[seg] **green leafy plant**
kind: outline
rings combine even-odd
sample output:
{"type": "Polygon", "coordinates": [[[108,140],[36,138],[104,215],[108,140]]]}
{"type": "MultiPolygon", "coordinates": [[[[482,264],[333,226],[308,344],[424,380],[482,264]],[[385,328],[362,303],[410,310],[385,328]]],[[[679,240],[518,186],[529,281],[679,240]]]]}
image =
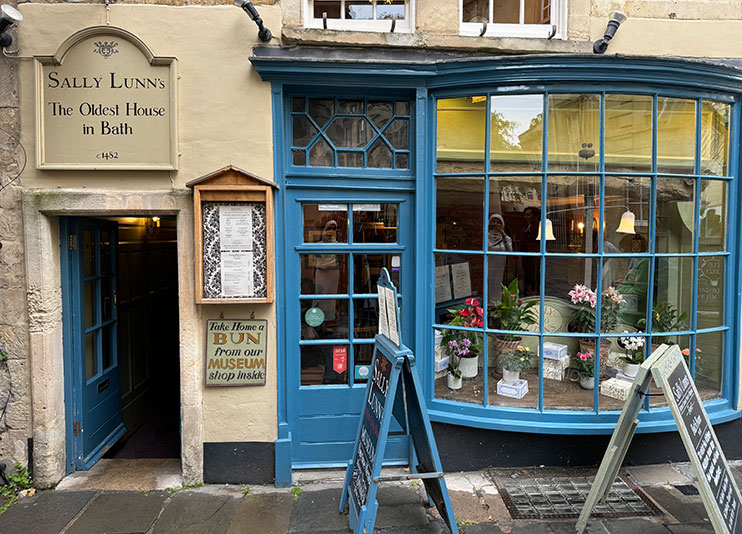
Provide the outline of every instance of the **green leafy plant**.
{"type": "Polygon", "coordinates": [[[198,483],[192,483],[190,484],[184,483],[179,486],[169,488],[169,492],[172,494],[178,493],[178,492],[190,489],[194,489],[202,487],[205,485],[202,481],[198,483]]]}
{"type": "MultiPolygon", "coordinates": [[[[527,326],[537,324],[538,318],[533,308],[538,305],[538,301],[533,301],[525,302],[519,297],[518,280],[516,277],[508,286],[501,284],[502,293],[499,301],[490,301],[489,310],[499,323],[498,327],[503,330],[518,331],[524,331],[527,326]]],[[[502,339],[510,341],[518,339],[515,334],[504,334],[499,336],[502,339]]]]}
{"type": "MultiPolygon", "coordinates": [[[[572,302],[576,307],[572,322],[572,326],[577,328],[579,332],[588,333],[596,332],[596,315],[597,293],[585,285],[577,284],[568,294],[572,302]]],[[[601,308],[601,332],[606,333],[612,332],[618,324],[620,306],[624,301],[623,297],[612,285],[602,293],[601,308]]]]}
{"type": "Polygon", "coordinates": [[[242,495],[249,495],[251,491],[251,489],[247,484],[243,484],[241,485],[242,491],[242,495]]]}
{"type": "Polygon", "coordinates": [[[628,364],[641,364],[644,360],[644,350],[645,340],[643,337],[635,336],[625,336],[618,339],[617,344],[625,350],[625,355],[619,357],[620,360],[628,364]]]}
{"type": "Polygon", "coordinates": [[[4,350],[0,349],[0,364],[1,364],[7,361],[9,357],[8,353],[4,350]]]}
{"type": "Polygon", "coordinates": [[[303,492],[304,491],[300,488],[296,487],[292,487],[291,490],[292,495],[293,493],[293,502],[297,502],[299,497],[303,492]]]}
{"type": "MultiPolygon", "coordinates": [[[[458,379],[462,376],[459,367],[461,358],[469,358],[476,357],[483,351],[483,338],[481,334],[472,330],[445,329],[442,334],[441,346],[445,348],[449,355],[448,372],[458,379]]],[[[483,315],[484,311],[477,299],[469,297],[462,306],[447,310],[454,316],[447,324],[453,326],[467,328],[480,328],[484,326],[483,315]]]]}
{"type": "Polygon", "coordinates": [[[516,350],[508,353],[504,356],[503,369],[513,372],[520,372],[531,367],[532,362],[531,361],[532,353],[528,347],[524,347],[519,345],[516,350]]]}
{"type": "MultiPolygon", "coordinates": [[[[671,303],[660,303],[654,305],[652,309],[652,332],[669,332],[683,330],[687,329],[685,321],[688,316],[687,312],[683,312],[679,314],[677,309],[671,303]]],[[[636,322],[640,328],[646,328],[646,319],[643,318],[636,322]]]]}
{"type": "Polygon", "coordinates": [[[594,377],[594,359],[592,354],[578,352],[576,357],[573,360],[572,366],[577,372],[580,379],[594,377]]]}
{"type": "Polygon", "coordinates": [[[18,493],[24,490],[32,487],[32,482],[29,474],[26,468],[19,462],[15,462],[16,472],[7,475],[10,484],[0,487],[0,493],[5,499],[2,505],[0,505],[0,514],[4,513],[5,511],[18,501],[18,493]]]}

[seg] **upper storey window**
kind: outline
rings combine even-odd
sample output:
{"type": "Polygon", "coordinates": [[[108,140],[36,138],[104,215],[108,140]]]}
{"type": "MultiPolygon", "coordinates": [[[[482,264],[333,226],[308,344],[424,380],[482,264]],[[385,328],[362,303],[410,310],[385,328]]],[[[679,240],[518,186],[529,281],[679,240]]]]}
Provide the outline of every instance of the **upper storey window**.
{"type": "Polygon", "coordinates": [[[332,30],[380,31],[389,32],[394,26],[394,31],[410,31],[411,7],[412,0],[307,0],[305,7],[305,26],[311,28],[324,28],[332,30]]]}
{"type": "Polygon", "coordinates": [[[480,35],[490,37],[566,38],[566,0],[461,0],[461,35],[480,35]]]}

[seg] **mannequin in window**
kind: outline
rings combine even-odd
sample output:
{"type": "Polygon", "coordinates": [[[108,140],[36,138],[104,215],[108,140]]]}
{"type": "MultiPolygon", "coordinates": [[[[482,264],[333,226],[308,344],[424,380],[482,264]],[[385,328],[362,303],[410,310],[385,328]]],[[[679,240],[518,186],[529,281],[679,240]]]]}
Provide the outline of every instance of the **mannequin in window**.
{"type": "MultiPolygon", "coordinates": [[[[506,234],[504,219],[500,214],[492,214],[489,218],[488,241],[488,251],[498,251],[513,252],[512,238],[506,234]]],[[[508,256],[488,256],[488,299],[491,301],[499,301],[501,296],[503,277],[508,256]]]]}

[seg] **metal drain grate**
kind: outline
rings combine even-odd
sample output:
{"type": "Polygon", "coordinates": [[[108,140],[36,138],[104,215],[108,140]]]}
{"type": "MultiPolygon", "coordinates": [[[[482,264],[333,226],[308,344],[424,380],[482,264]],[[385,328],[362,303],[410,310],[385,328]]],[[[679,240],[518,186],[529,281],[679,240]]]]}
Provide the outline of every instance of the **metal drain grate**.
{"type": "MultiPolygon", "coordinates": [[[[494,481],[507,508],[513,519],[578,518],[593,484],[594,477],[568,477],[518,478],[518,479],[495,477],[494,481]]],[[[596,505],[591,516],[597,518],[610,518],[663,515],[660,511],[644,492],[634,484],[626,474],[621,474],[614,483],[605,501],[596,505]]]]}
{"type": "Polygon", "coordinates": [[[699,492],[697,488],[693,485],[675,485],[674,488],[681,492],[684,495],[690,496],[693,495],[699,495],[699,492]]]}

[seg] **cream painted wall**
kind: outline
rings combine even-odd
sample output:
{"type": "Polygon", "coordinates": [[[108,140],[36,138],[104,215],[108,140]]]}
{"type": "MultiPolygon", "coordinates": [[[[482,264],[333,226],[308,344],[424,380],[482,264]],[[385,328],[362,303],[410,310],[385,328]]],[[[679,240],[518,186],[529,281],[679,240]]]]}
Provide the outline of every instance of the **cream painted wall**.
{"type": "MultiPolygon", "coordinates": [[[[65,206],[66,189],[98,191],[104,196],[122,192],[177,190],[184,194],[185,183],[229,164],[234,165],[268,179],[273,179],[271,96],[269,84],[261,82],[248,59],[254,45],[259,44],[256,26],[242,11],[232,6],[180,7],[141,5],[117,5],[21,4],[24,21],[19,27],[20,56],[49,55],[70,35],[86,27],[105,24],[124,28],[141,38],[157,56],[177,57],[179,113],[179,170],[171,172],[153,171],[38,171],[32,158],[21,178],[23,188],[60,189],[61,206],[65,206]]],[[[201,402],[202,418],[188,423],[198,427],[203,441],[272,441],[277,437],[276,390],[276,325],[274,305],[237,306],[196,306],[198,316],[189,315],[185,331],[181,312],[181,375],[184,417],[192,413],[186,409],[191,402],[201,402]],[[204,330],[207,318],[218,318],[220,313],[229,318],[248,318],[253,310],[256,318],[267,319],[270,325],[266,385],[253,387],[208,388],[204,386],[204,330]],[[195,351],[200,355],[185,361],[183,355],[195,351]],[[194,387],[200,394],[189,396],[194,387]]],[[[23,61],[20,72],[22,141],[31,159],[35,151],[34,86],[34,61],[23,61]]],[[[279,33],[281,14],[278,6],[261,6],[260,11],[267,27],[279,33]]],[[[194,301],[194,282],[192,276],[180,279],[181,303],[194,301]]],[[[179,248],[192,249],[193,229],[179,229],[179,248]]],[[[200,465],[184,466],[184,473],[190,469],[195,480],[199,477],[200,465]]],[[[137,201],[131,196],[124,210],[137,210],[137,201]]],[[[201,448],[201,443],[184,443],[184,447],[201,448]]],[[[118,211],[122,210],[121,204],[113,203],[118,211]]],[[[184,449],[184,464],[189,453],[184,449]]],[[[194,459],[201,454],[193,450],[194,459]]]]}

